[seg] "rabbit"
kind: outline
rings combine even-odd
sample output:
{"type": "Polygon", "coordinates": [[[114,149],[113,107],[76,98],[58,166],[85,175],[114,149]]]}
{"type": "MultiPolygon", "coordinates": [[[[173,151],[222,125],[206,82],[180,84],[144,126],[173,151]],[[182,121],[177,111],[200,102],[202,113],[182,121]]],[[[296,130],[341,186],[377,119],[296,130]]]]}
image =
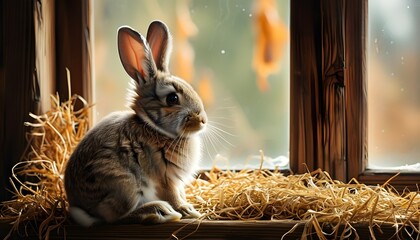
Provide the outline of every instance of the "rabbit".
{"type": "Polygon", "coordinates": [[[181,218],[197,218],[201,215],[186,200],[184,186],[193,179],[201,157],[201,145],[200,134],[206,129],[207,117],[202,101],[191,85],[182,79],[170,74],[168,66],[171,44],[171,35],[166,25],[159,21],[154,21],[149,26],[146,39],[140,34],[128,26],[120,27],[118,31],[118,49],[120,59],[125,70],[132,79],[134,87],[132,91],[134,95],[130,106],[132,111],[111,113],[89,131],[77,146],[70,157],[65,170],[64,183],[71,217],[79,224],[88,227],[101,222],[110,223],[121,220],[134,218],[143,223],[153,224],[179,220],[181,218]]]}

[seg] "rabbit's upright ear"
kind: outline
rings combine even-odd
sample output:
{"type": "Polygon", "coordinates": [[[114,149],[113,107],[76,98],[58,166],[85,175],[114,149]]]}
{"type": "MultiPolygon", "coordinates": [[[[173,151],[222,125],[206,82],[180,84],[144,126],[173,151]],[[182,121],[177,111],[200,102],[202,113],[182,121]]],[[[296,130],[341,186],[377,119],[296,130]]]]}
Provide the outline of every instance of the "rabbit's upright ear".
{"type": "Polygon", "coordinates": [[[162,22],[158,21],[153,21],[149,26],[147,34],[147,41],[151,48],[152,53],[154,61],[158,70],[165,72],[169,72],[168,66],[170,51],[172,46],[171,43],[171,36],[169,31],[166,25],[162,22]]]}
{"type": "Polygon", "coordinates": [[[149,46],[143,36],[131,28],[126,26],[119,28],[118,33],[118,49],[120,58],[123,66],[126,71],[130,76],[132,78],[138,81],[139,83],[148,81],[151,77],[155,76],[156,72],[156,66],[152,58],[152,54],[149,46]]]}

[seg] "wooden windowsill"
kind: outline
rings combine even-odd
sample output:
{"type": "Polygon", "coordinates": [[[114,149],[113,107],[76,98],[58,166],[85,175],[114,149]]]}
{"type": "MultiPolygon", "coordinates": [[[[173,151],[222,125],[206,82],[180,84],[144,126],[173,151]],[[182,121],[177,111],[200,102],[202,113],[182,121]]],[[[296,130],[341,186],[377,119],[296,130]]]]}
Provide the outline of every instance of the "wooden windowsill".
{"type": "MultiPolygon", "coordinates": [[[[282,220],[234,221],[212,221],[206,220],[202,221],[184,220],[177,222],[155,225],[144,225],[133,223],[129,223],[97,226],[90,228],[86,228],[76,225],[65,225],[59,232],[53,231],[50,235],[50,239],[65,239],[77,239],[147,239],[182,239],[268,239],[300,239],[307,223],[306,221],[282,220]]],[[[376,239],[396,239],[395,233],[396,228],[390,224],[383,224],[379,227],[373,227],[376,239]]],[[[360,239],[372,239],[368,223],[355,223],[351,225],[357,230],[357,234],[360,239]]],[[[0,223],[0,232],[5,233],[11,226],[0,223]]],[[[29,235],[28,239],[37,238],[36,231],[32,231],[28,228],[29,235]]],[[[314,228],[312,226],[312,234],[307,238],[312,239],[317,239],[314,228]]],[[[324,225],[324,233],[332,233],[331,227],[324,225]]],[[[402,230],[399,235],[403,239],[408,236],[406,231],[402,230]]],[[[356,235],[354,232],[349,239],[354,239],[356,235]]],[[[23,236],[17,236],[12,239],[19,239],[23,236]]],[[[341,232],[340,232],[337,238],[340,238],[341,232]]],[[[328,237],[334,238],[334,234],[328,237]]],[[[410,236],[415,239],[417,236],[410,236]]],[[[21,233],[26,232],[22,229],[21,233]]]]}
{"type": "Polygon", "coordinates": [[[406,190],[414,191],[415,192],[419,190],[418,185],[420,181],[420,176],[418,171],[403,171],[381,170],[372,170],[368,169],[358,176],[358,181],[364,184],[369,185],[381,185],[389,181],[389,185],[390,185],[401,194],[406,190]]]}

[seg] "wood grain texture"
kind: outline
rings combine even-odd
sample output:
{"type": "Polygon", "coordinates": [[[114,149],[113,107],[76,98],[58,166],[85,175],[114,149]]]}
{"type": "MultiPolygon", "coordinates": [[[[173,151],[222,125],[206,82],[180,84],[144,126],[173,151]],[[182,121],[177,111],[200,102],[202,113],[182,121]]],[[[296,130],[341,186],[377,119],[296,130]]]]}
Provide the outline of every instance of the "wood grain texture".
{"type": "Polygon", "coordinates": [[[346,39],[345,46],[345,59],[346,65],[345,74],[346,96],[346,120],[348,151],[348,156],[347,156],[349,168],[348,167],[349,178],[357,178],[366,166],[367,156],[367,95],[366,72],[366,33],[367,1],[361,0],[354,0],[352,1],[345,1],[345,23],[344,21],[346,39]]]}
{"type": "Polygon", "coordinates": [[[342,24],[343,24],[343,0],[323,0],[321,3],[321,15],[322,59],[322,77],[320,82],[322,90],[322,105],[320,115],[322,124],[319,128],[320,144],[322,155],[319,160],[318,166],[328,172],[330,172],[335,179],[346,180],[346,150],[345,113],[344,57],[344,40],[342,24]]]}
{"type": "Polygon", "coordinates": [[[342,22],[343,24],[343,1],[322,0],[324,1],[297,0],[291,2],[291,86],[290,163],[292,172],[302,173],[320,168],[329,172],[333,178],[340,180],[346,180],[346,148],[344,70],[344,43],[342,22]]]}
{"type": "Polygon", "coordinates": [[[318,82],[321,77],[320,66],[321,51],[320,44],[320,6],[317,1],[307,0],[295,0],[291,1],[290,40],[291,54],[290,93],[291,97],[290,102],[291,106],[290,125],[290,162],[291,170],[296,173],[306,172],[307,168],[312,170],[318,168],[317,164],[317,160],[321,153],[319,152],[317,127],[320,121],[319,117],[320,105],[319,99],[320,91],[318,82]]]}
{"type": "MultiPolygon", "coordinates": [[[[314,229],[304,221],[281,220],[273,221],[265,221],[261,220],[257,221],[201,221],[182,220],[178,222],[156,225],[144,225],[133,223],[97,226],[90,228],[84,228],[80,226],[72,225],[67,225],[58,231],[52,231],[49,239],[88,239],[92,240],[115,239],[202,239],[301,239],[305,227],[309,230],[309,234],[306,239],[317,239],[314,229]]],[[[377,227],[373,227],[376,239],[396,239],[395,235],[396,231],[395,227],[389,224],[383,224],[380,229],[377,227]]],[[[368,223],[352,223],[360,239],[373,239],[369,231],[368,223]]],[[[26,232],[30,234],[26,238],[23,231],[19,234],[13,236],[17,239],[32,239],[37,237],[33,228],[28,227],[26,232]]],[[[326,234],[334,232],[330,224],[323,224],[323,229],[326,234]]],[[[7,232],[7,226],[0,223],[0,231],[7,232]]],[[[406,231],[401,231],[400,236],[404,239],[408,237],[406,231]]],[[[354,234],[344,239],[356,239],[356,234],[354,234]]],[[[328,239],[334,239],[334,234],[324,236],[328,239]]],[[[342,226],[337,232],[339,237],[342,233],[342,226]]],[[[411,235],[414,239],[417,235],[411,235]]],[[[406,229],[410,232],[410,227],[406,229]]]]}

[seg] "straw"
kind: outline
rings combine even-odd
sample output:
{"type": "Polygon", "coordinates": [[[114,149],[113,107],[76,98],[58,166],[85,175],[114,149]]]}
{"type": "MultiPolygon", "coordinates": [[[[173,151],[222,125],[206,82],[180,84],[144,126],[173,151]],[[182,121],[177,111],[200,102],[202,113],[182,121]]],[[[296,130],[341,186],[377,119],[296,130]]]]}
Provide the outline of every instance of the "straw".
{"type": "MultiPolygon", "coordinates": [[[[303,235],[303,239],[314,232],[321,240],[330,235],[337,239],[345,239],[350,236],[359,239],[354,223],[364,223],[368,225],[371,236],[375,240],[374,229],[379,229],[384,224],[392,224],[395,228],[395,237],[399,238],[408,225],[414,232],[419,233],[419,218],[420,195],[416,192],[404,191],[401,195],[389,184],[395,176],[382,185],[371,186],[360,183],[354,179],[347,183],[332,179],[328,173],[321,170],[306,173],[285,176],[278,170],[273,171],[261,168],[264,154],[261,150],[261,164],[259,169],[246,169],[239,171],[221,170],[216,167],[204,173],[185,188],[187,200],[204,216],[200,220],[298,220],[305,224],[303,235]],[[328,226],[329,232],[325,232],[325,226],[328,226]]],[[[51,231],[60,228],[68,218],[67,207],[68,207],[63,184],[63,176],[67,160],[78,143],[89,129],[89,110],[91,106],[80,96],[74,95],[68,101],[60,103],[59,95],[51,96],[51,109],[43,115],[30,114],[34,121],[24,124],[29,127],[28,135],[29,149],[24,160],[13,167],[10,180],[14,197],[0,204],[0,222],[13,224],[12,230],[6,238],[22,227],[26,228],[32,222],[39,223],[38,234],[40,239],[48,238],[51,231]],[[74,106],[79,100],[84,107],[76,111],[74,106]]],[[[297,225],[286,233],[283,237],[297,229],[297,225]]]]}
{"type": "Polygon", "coordinates": [[[80,96],[74,95],[66,102],[61,103],[58,94],[51,96],[51,108],[47,113],[40,115],[30,114],[34,122],[26,122],[24,125],[29,127],[27,135],[28,145],[28,151],[23,160],[15,165],[12,169],[12,176],[10,180],[14,197],[11,200],[0,203],[0,222],[13,224],[12,228],[6,238],[10,237],[13,232],[18,230],[21,225],[25,226],[33,221],[40,223],[38,233],[40,239],[48,238],[50,232],[59,227],[67,220],[67,213],[66,209],[68,205],[65,195],[63,183],[63,179],[66,163],[74,148],[85,134],[89,128],[89,110],[91,106],[80,96]],[[75,111],[75,104],[80,101],[83,105],[79,110],[75,111]]]}
{"type": "Polygon", "coordinates": [[[214,167],[210,172],[205,172],[202,178],[196,180],[186,188],[187,199],[197,210],[205,215],[205,219],[212,220],[300,220],[308,223],[303,234],[309,235],[312,228],[318,237],[322,239],[324,235],[331,235],[338,239],[347,239],[350,235],[358,236],[353,223],[366,223],[369,227],[371,237],[375,239],[374,228],[379,228],[383,224],[391,224],[396,226],[396,234],[403,230],[403,226],[411,226],[418,234],[418,228],[420,197],[418,193],[407,191],[400,195],[387,183],[381,186],[370,186],[360,183],[354,179],[347,183],[332,179],[328,173],[319,169],[310,173],[284,176],[281,172],[263,169],[234,171],[222,171],[214,167]],[[322,227],[326,224],[331,225],[332,232],[324,233],[322,227]]]}

